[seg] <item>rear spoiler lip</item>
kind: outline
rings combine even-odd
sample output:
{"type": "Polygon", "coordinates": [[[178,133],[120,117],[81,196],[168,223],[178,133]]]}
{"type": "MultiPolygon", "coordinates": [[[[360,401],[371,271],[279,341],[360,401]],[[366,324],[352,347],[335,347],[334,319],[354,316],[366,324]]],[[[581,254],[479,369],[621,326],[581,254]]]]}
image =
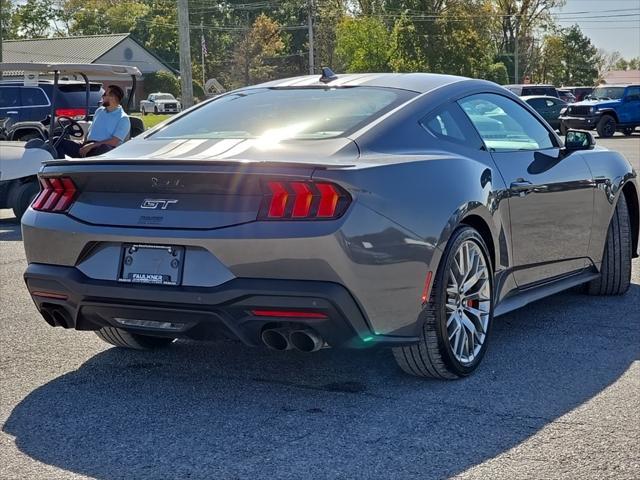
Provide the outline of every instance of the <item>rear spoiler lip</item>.
{"type": "MultiPolygon", "coordinates": [[[[42,168],[47,169],[50,167],[66,167],[64,171],[75,171],[75,166],[83,167],[92,166],[96,167],[105,166],[139,166],[143,165],[148,166],[154,165],[171,166],[175,166],[177,172],[186,167],[205,166],[232,166],[249,168],[256,167],[269,167],[319,169],[344,169],[357,167],[356,163],[327,163],[283,161],[249,160],[219,160],[215,159],[205,160],[192,160],[186,159],[182,160],[170,159],[96,159],[92,160],[86,159],[56,160],[47,161],[42,163],[42,168]]],[[[83,171],[87,169],[82,168],[83,171]]]]}

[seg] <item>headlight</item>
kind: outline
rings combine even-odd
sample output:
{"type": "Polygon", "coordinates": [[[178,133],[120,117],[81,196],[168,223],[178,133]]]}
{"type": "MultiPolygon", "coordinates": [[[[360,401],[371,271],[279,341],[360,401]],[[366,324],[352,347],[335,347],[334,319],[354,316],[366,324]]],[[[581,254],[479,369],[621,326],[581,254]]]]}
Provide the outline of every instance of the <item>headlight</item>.
{"type": "Polygon", "coordinates": [[[560,111],[560,115],[563,115],[567,112],[568,108],[569,107],[562,107],[560,111]]]}
{"type": "Polygon", "coordinates": [[[591,108],[590,106],[589,112],[592,114],[596,112],[597,110],[597,108],[592,106],[591,108]]]}

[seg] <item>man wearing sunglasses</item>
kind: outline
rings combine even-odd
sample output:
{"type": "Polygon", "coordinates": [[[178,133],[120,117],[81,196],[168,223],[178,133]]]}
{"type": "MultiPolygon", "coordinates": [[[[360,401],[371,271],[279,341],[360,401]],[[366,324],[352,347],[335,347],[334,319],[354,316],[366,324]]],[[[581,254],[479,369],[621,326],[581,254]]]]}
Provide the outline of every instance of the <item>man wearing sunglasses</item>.
{"type": "Polygon", "coordinates": [[[130,130],[130,120],[121,105],[124,95],[123,89],[116,85],[109,85],[102,97],[102,106],[96,110],[84,144],[67,139],[63,139],[58,146],[59,157],[69,156],[74,158],[101,155],[122,144],[129,134],[130,130]]]}

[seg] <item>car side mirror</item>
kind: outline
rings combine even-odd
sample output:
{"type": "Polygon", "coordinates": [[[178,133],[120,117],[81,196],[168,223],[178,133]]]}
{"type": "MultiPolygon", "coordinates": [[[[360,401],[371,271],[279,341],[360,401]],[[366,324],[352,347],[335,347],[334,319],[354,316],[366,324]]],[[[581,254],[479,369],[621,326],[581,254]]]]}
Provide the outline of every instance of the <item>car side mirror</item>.
{"type": "Polygon", "coordinates": [[[586,131],[572,130],[571,129],[566,132],[565,141],[565,151],[569,152],[573,151],[582,150],[588,150],[593,149],[596,143],[594,137],[590,132],[586,131]]]}

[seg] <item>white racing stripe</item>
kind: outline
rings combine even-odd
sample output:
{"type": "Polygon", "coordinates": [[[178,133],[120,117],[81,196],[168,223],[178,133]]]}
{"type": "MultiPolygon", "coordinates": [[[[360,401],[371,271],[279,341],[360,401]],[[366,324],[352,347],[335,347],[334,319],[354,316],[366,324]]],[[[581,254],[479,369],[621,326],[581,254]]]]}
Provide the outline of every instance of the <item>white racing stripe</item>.
{"type": "Polygon", "coordinates": [[[224,153],[228,150],[234,147],[243,141],[243,139],[224,139],[216,142],[216,143],[202,151],[196,154],[189,156],[190,159],[203,159],[215,157],[220,155],[224,153]]]}

